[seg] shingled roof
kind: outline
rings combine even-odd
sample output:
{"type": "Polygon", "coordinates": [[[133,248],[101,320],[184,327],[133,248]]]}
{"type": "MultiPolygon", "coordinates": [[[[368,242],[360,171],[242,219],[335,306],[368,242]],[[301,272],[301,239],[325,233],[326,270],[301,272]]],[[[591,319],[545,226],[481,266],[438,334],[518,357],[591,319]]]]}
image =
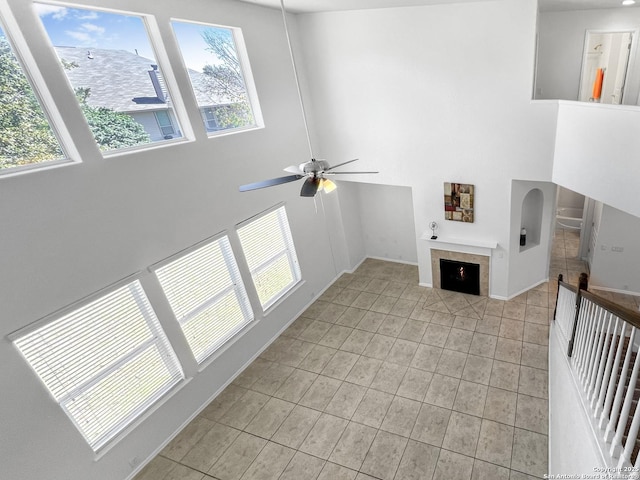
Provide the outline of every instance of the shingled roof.
{"type": "MultiPolygon", "coordinates": [[[[155,87],[149,72],[155,68],[155,61],[124,50],[94,49],[75,47],[54,47],[61,60],[78,65],[65,69],[73,88],[90,88],[90,95],[86,103],[95,107],[104,107],[121,112],[130,112],[166,109],[171,99],[161,98],[168,95],[161,75],[158,71],[160,96],[155,87]]],[[[192,82],[199,108],[226,104],[230,102],[208,94],[206,89],[207,79],[202,73],[189,69],[188,72],[192,82]]]]}

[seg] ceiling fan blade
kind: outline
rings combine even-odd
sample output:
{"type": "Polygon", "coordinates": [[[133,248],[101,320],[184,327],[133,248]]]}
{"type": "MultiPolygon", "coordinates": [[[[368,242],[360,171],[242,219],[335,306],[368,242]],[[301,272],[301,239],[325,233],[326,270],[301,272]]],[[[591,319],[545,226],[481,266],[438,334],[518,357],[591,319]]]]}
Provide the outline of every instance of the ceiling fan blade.
{"type": "Polygon", "coordinates": [[[303,184],[301,189],[300,196],[305,197],[314,197],[318,190],[320,186],[321,182],[321,178],[308,177],[303,184]]]}
{"type": "Polygon", "coordinates": [[[304,177],[302,175],[292,175],[288,176],[285,176],[253,183],[240,186],[239,189],[241,192],[254,190],[272,186],[286,183],[294,181],[304,177]]]}
{"type": "Polygon", "coordinates": [[[298,166],[294,165],[292,165],[287,167],[283,170],[286,172],[293,173],[291,174],[303,175],[304,173],[302,169],[298,166]]]}
{"type": "Polygon", "coordinates": [[[332,175],[351,174],[376,174],[380,172],[375,171],[363,171],[357,172],[349,171],[347,172],[324,172],[324,175],[332,175]]]}
{"type": "Polygon", "coordinates": [[[358,160],[358,158],[357,158],[335,165],[325,169],[325,171],[328,171],[341,166],[354,162],[358,160]]]}

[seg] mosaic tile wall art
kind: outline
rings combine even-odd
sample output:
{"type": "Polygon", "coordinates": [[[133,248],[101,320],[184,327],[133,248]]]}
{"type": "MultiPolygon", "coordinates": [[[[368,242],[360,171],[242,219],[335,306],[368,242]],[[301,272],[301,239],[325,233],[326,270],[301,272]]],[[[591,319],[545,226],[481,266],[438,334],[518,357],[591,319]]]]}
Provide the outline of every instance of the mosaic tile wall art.
{"type": "Polygon", "coordinates": [[[474,222],[474,185],[470,184],[465,184],[444,182],[444,201],[445,219],[470,223],[474,222]]]}

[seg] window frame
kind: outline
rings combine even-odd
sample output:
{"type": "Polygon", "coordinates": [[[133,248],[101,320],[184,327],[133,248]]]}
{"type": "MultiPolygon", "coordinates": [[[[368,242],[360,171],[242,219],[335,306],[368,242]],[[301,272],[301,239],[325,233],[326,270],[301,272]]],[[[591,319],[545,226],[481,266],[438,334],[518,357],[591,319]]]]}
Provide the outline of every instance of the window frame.
{"type": "Polygon", "coordinates": [[[238,327],[228,332],[220,339],[210,344],[200,357],[194,352],[188,338],[186,339],[190,350],[199,366],[206,364],[211,358],[244,331],[255,319],[255,315],[231,245],[228,233],[223,231],[173,255],[149,267],[149,271],[154,274],[168,303],[171,311],[185,338],[184,325],[215,304],[231,292],[233,292],[237,300],[244,319],[243,323],[238,327]],[[221,241],[225,242],[219,246],[226,270],[231,280],[230,284],[179,318],[174,310],[158,272],[167,266],[184,258],[191,254],[212,244],[221,241]]]}
{"type": "MultiPolygon", "coordinates": [[[[172,124],[176,133],[180,132],[181,137],[151,141],[145,144],[123,147],[110,150],[101,150],[93,134],[91,134],[91,139],[102,157],[106,159],[143,151],[166,147],[172,145],[195,141],[195,136],[190,122],[188,113],[182,97],[162,38],[162,34],[155,15],[134,10],[126,10],[89,4],[73,3],[62,3],[55,0],[33,0],[33,4],[61,6],[73,9],[78,9],[139,18],[140,19],[154,57],[154,61],[161,71],[170,101],[176,124],[172,124]]],[[[51,38],[39,15],[35,11],[35,15],[43,30],[48,46],[57,60],[59,59],[51,38]]],[[[75,98],[74,87],[61,65],[60,68],[67,84],[67,91],[75,98]]],[[[85,126],[89,129],[86,117],[82,114],[85,126]]],[[[157,118],[154,111],[148,111],[154,114],[154,119],[157,125],[157,118]]],[[[76,102],[79,109],[80,104],[76,102]]]]}
{"type": "Polygon", "coordinates": [[[248,125],[232,128],[222,128],[217,125],[215,129],[209,129],[205,113],[201,114],[204,129],[207,137],[214,138],[219,136],[244,132],[260,129],[265,127],[256,84],[250,63],[248,52],[241,27],[206,22],[188,19],[171,17],[169,21],[171,31],[177,47],[184,74],[188,77],[188,83],[190,87],[190,92],[197,108],[202,111],[206,108],[213,110],[212,106],[201,107],[198,105],[196,92],[188,72],[189,68],[186,64],[183,54],[182,47],[173,27],[173,23],[177,23],[192,24],[215,28],[226,29],[231,31],[238,60],[245,87],[247,98],[252,114],[254,121],[252,125],[248,125]]]}
{"type": "Polygon", "coordinates": [[[0,179],[37,171],[41,171],[83,163],[72,139],[70,132],[63,120],[45,80],[37,64],[31,49],[9,6],[4,2],[0,1],[0,25],[12,51],[36,98],[43,114],[64,155],[62,158],[41,162],[32,163],[0,170],[0,179]]]}
{"type": "Polygon", "coordinates": [[[187,381],[184,370],[143,286],[139,275],[135,274],[121,280],[59,310],[11,334],[7,337],[46,392],[65,414],[95,454],[100,454],[118,440],[124,432],[141,422],[147,413],[156,408],[159,402],[167,398],[187,381]],[[127,287],[153,337],[148,339],[98,372],[58,398],[33,366],[18,344],[23,339],[46,327],[54,324],[127,287]],[[147,397],[144,402],[110,428],[102,432],[92,443],[87,435],[69,409],[67,405],[77,394],[85,392],[122,367],[130,363],[155,344],[171,378],[170,382],[147,397]]]}
{"type": "Polygon", "coordinates": [[[282,258],[286,257],[290,272],[292,277],[292,281],[269,299],[263,303],[258,294],[258,298],[264,312],[266,312],[288,294],[296,288],[302,281],[302,274],[299,263],[285,205],[283,202],[252,217],[240,223],[236,226],[236,230],[251,277],[254,288],[258,293],[258,286],[256,282],[256,275],[263,272],[282,258]],[[256,221],[274,212],[277,212],[277,220],[279,228],[285,247],[276,251],[267,259],[252,268],[249,261],[246,248],[242,241],[241,230],[256,221]]]}

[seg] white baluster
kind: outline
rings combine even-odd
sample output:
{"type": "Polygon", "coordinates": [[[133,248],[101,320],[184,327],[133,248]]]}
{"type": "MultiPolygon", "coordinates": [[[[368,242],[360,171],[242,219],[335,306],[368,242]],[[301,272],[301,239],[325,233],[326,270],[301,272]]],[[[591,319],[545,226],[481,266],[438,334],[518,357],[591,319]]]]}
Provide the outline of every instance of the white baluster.
{"type": "Polygon", "coordinates": [[[601,307],[597,306],[596,308],[597,314],[597,318],[594,333],[591,342],[590,353],[588,362],[583,379],[583,387],[587,392],[590,381],[595,372],[597,359],[597,354],[599,350],[600,342],[602,335],[604,311],[601,307]]]}
{"type": "MultiPolygon", "coordinates": [[[[629,416],[633,401],[634,392],[640,368],[640,362],[637,358],[634,362],[632,373],[624,402],[616,428],[616,432],[612,442],[610,453],[612,457],[616,458],[620,455],[622,448],[622,439],[629,416]]],[[[629,346],[629,351],[633,351],[633,345],[631,342],[629,346]]],[[[621,383],[624,383],[624,377],[621,377],[621,383]]]]}
{"type": "Polygon", "coordinates": [[[583,343],[581,355],[581,365],[579,375],[580,380],[582,381],[587,371],[591,352],[592,340],[596,330],[596,318],[593,312],[595,305],[585,301],[583,297],[582,301],[581,312],[585,312],[585,321],[589,325],[583,343]]]}
{"type": "Polygon", "coordinates": [[[629,339],[628,348],[626,353],[622,371],[621,371],[611,412],[610,419],[607,425],[605,433],[605,442],[611,442],[615,432],[615,427],[617,424],[620,413],[620,410],[623,398],[625,385],[632,354],[633,352],[633,345],[637,329],[635,327],[631,327],[631,333],[629,339]]]}
{"type": "Polygon", "coordinates": [[[614,317],[614,315],[609,315],[609,325],[613,325],[612,329],[607,329],[607,337],[605,340],[608,345],[607,351],[602,353],[602,362],[600,362],[600,369],[598,372],[598,376],[591,406],[595,418],[597,418],[604,402],[604,396],[607,391],[607,387],[609,384],[609,378],[611,375],[611,369],[613,365],[613,358],[616,352],[616,339],[618,331],[618,317],[614,317]],[[607,362],[605,366],[604,360],[605,354],[607,358],[607,362]],[[604,371],[602,367],[604,364],[604,371]]]}
{"type": "MultiPolygon", "coordinates": [[[[600,417],[599,426],[601,429],[605,428],[605,423],[608,419],[608,416],[612,406],[616,383],[618,378],[618,371],[620,367],[620,363],[624,347],[624,343],[627,327],[627,323],[621,320],[621,330],[619,334],[619,338],[616,349],[614,362],[611,368],[610,373],[606,395],[603,401],[599,399],[598,404],[598,408],[602,408],[600,417]]],[[[600,395],[605,392],[604,387],[600,395]]],[[[618,319],[616,319],[616,324],[618,323],[618,319]]]]}
{"type": "Polygon", "coordinates": [[[578,316],[576,337],[574,341],[574,353],[573,355],[576,372],[578,372],[582,369],[583,363],[584,346],[590,324],[587,319],[588,317],[585,309],[581,309],[578,316]]]}
{"type": "MultiPolygon", "coordinates": [[[[619,466],[624,467],[631,466],[631,459],[640,427],[640,409],[638,409],[636,404],[636,407],[633,418],[627,438],[625,446],[620,459],[619,466]]],[[[636,385],[634,381],[633,384],[630,383],[628,391],[632,392],[632,397],[636,385]]],[[[640,361],[636,360],[636,364],[640,364],[640,361]]]]}
{"type": "Polygon", "coordinates": [[[607,312],[606,316],[607,320],[606,323],[607,327],[602,340],[600,349],[597,356],[598,362],[597,372],[592,378],[589,386],[592,403],[592,409],[595,410],[601,387],[603,382],[603,378],[606,364],[612,362],[612,358],[608,358],[612,356],[612,351],[611,347],[614,333],[612,330],[614,324],[613,321],[613,315],[607,312]]]}

